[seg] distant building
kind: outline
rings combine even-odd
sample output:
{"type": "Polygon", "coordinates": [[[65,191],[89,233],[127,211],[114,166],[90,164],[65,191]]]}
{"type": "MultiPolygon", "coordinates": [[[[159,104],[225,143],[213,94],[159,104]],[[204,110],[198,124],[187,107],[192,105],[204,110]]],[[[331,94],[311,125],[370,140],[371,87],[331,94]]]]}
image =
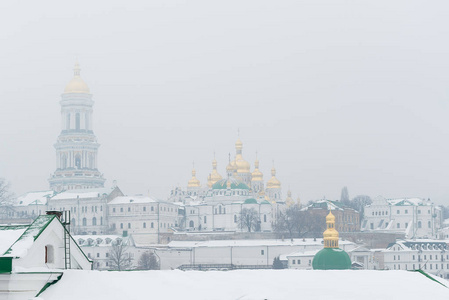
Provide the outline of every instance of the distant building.
{"type": "Polygon", "coordinates": [[[335,222],[336,230],[340,232],[355,232],[360,231],[360,213],[352,208],[347,207],[338,201],[333,201],[324,199],[316,201],[301,210],[312,215],[320,217],[323,221],[323,228],[324,226],[325,218],[329,211],[332,211],[336,219],[335,222]]]}
{"type": "Polygon", "coordinates": [[[438,232],[442,226],[442,216],[441,209],[429,200],[417,198],[385,199],[379,196],[374,199],[372,204],[365,207],[363,220],[361,228],[362,231],[389,232],[397,232],[404,233],[407,238],[438,238],[438,232]]]}
{"type": "Polygon", "coordinates": [[[74,68],[74,77],[66,86],[60,102],[61,106],[62,126],[62,130],[55,145],[56,153],[56,169],[49,179],[50,187],[53,190],[59,192],[66,190],[93,188],[103,188],[105,180],[97,167],[99,145],[93,132],[92,128],[93,100],[87,85],[80,76],[80,68],[77,62],[74,68]]]}
{"type": "Polygon", "coordinates": [[[447,241],[419,239],[415,240],[399,240],[395,243],[390,245],[386,250],[382,251],[383,257],[381,268],[391,270],[416,270],[421,269],[428,273],[447,279],[449,279],[449,246],[447,241]]]}

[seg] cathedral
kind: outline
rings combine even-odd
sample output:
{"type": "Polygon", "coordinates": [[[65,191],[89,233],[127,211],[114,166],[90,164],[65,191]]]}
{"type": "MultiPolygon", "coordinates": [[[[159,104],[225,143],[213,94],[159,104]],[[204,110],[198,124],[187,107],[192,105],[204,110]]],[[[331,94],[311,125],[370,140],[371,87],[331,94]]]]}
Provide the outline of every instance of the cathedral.
{"type": "Polygon", "coordinates": [[[56,192],[60,192],[65,190],[95,188],[99,188],[104,187],[105,180],[97,167],[97,156],[99,145],[92,129],[93,101],[89,89],[87,85],[80,76],[80,68],[77,62],[74,68],[74,76],[65,88],[60,100],[61,110],[61,132],[55,145],[56,153],[56,169],[49,179],[50,188],[56,192]]]}

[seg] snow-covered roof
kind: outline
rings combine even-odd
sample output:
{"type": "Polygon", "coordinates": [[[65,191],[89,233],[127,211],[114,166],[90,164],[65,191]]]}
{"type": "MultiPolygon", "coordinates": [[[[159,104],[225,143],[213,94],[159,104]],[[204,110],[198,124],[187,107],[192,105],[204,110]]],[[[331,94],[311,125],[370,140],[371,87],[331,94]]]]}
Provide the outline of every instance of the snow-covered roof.
{"type": "Polygon", "coordinates": [[[289,254],[285,255],[286,258],[291,257],[299,257],[310,256],[314,256],[317,252],[321,250],[320,248],[319,250],[301,251],[294,252],[289,254]]]}
{"type": "Polygon", "coordinates": [[[418,206],[431,205],[431,202],[424,199],[418,198],[400,198],[396,199],[387,199],[387,201],[390,205],[399,206],[418,206]]]}
{"type": "MultiPolygon", "coordinates": [[[[282,240],[272,239],[265,239],[261,240],[221,240],[199,241],[173,241],[168,244],[168,247],[176,248],[180,248],[203,247],[218,247],[241,246],[287,246],[291,245],[292,246],[317,245],[322,246],[322,239],[316,239],[316,242],[312,239],[305,239],[305,241],[302,239],[293,239],[293,242],[289,239],[282,240]]],[[[339,244],[353,244],[352,242],[346,241],[340,241],[339,244]]]]}
{"type": "Polygon", "coordinates": [[[55,195],[55,192],[51,190],[47,190],[49,191],[41,191],[29,192],[18,197],[15,202],[15,206],[20,206],[37,205],[35,204],[42,205],[46,205],[47,201],[47,197],[51,197],[55,195]]]}
{"type": "Polygon", "coordinates": [[[158,202],[160,201],[147,196],[137,195],[135,196],[119,196],[108,202],[110,203],[107,204],[120,204],[139,203],[153,203],[158,202]]]}
{"type": "Polygon", "coordinates": [[[78,189],[65,191],[58,194],[53,197],[52,196],[52,200],[64,200],[68,199],[85,198],[98,198],[102,196],[103,195],[109,195],[115,188],[116,187],[112,187],[108,188],[104,188],[82,189],[78,189]]]}
{"type": "MultiPolygon", "coordinates": [[[[220,271],[186,271],[174,270],[152,271],[116,272],[66,270],[60,281],[47,289],[39,296],[46,300],[60,300],[62,295],[65,300],[77,300],[140,299],[148,297],[150,291],[154,298],[163,299],[210,300],[238,299],[242,300],[257,299],[322,299],[349,300],[406,299],[449,299],[449,289],[444,286],[420,273],[401,270],[380,271],[376,270],[303,270],[285,269],[283,270],[250,270],[220,271]]],[[[447,281],[429,274],[429,277],[442,281],[447,285],[447,281]]]]}
{"type": "Polygon", "coordinates": [[[26,230],[17,238],[9,248],[5,251],[3,256],[12,257],[20,257],[26,254],[28,249],[32,246],[34,242],[42,232],[55,217],[57,216],[53,215],[43,215],[36,218],[32,224],[27,226],[26,230]]]}
{"type": "Polygon", "coordinates": [[[75,235],[77,236],[72,236],[74,240],[78,243],[78,245],[82,247],[101,246],[110,246],[111,242],[117,240],[117,239],[124,240],[128,239],[127,237],[123,237],[119,235],[75,235]],[[89,241],[93,241],[90,244],[89,241]]]}
{"type": "Polygon", "coordinates": [[[29,226],[30,225],[14,225],[12,226],[0,226],[0,256],[6,252],[6,251],[14,244],[15,240],[16,242],[29,226]]]}

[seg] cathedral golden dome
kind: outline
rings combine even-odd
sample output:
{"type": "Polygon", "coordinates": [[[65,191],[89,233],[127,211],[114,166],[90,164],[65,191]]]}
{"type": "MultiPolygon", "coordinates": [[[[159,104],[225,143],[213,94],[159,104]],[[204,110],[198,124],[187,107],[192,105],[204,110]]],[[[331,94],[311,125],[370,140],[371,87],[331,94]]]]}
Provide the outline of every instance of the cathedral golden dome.
{"type": "Polygon", "coordinates": [[[215,158],[213,159],[212,165],[213,169],[211,174],[209,175],[208,180],[208,186],[211,187],[212,187],[212,185],[222,179],[222,176],[218,173],[217,168],[217,162],[215,158]]]}
{"type": "Polygon", "coordinates": [[[281,187],[281,182],[275,177],[276,175],[276,171],[274,167],[271,170],[271,175],[272,175],[271,179],[267,182],[267,188],[275,188],[280,189],[281,187]]]}
{"type": "Polygon", "coordinates": [[[87,85],[84,81],[80,76],[80,67],[78,63],[76,63],[73,70],[74,70],[74,76],[70,82],[67,85],[64,90],[64,93],[85,93],[89,94],[91,92],[90,91],[87,85]]]}
{"type": "Polygon", "coordinates": [[[239,138],[235,144],[236,150],[236,156],[235,160],[236,170],[238,173],[250,173],[250,163],[244,160],[242,154],[243,144],[239,138]]]}
{"type": "Polygon", "coordinates": [[[263,181],[263,174],[259,169],[259,161],[260,160],[256,159],[255,164],[255,169],[253,173],[252,171],[252,181],[263,181]]]}
{"type": "Polygon", "coordinates": [[[196,177],[196,171],[193,167],[192,172],[192,177],[188,182],[188,187],[200,187],[200,182],[196,177]]]}
{"type": "Polygon", "coordinates": [[[295,204],[294,203],[294,202],[292,198],[292,194],[290,190],[288,190],[286,201],[285,201],[287,206],[289,207],[295,204]]]}

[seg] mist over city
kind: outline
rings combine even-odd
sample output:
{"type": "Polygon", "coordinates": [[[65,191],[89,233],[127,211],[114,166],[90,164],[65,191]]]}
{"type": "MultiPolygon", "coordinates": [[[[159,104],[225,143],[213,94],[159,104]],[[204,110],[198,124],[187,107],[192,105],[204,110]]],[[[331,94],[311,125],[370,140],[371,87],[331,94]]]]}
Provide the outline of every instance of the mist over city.
{"type": "Polygon", "coordinates": [[[0,2],[0,299],[56,299],[65,292],[68,299],[140,299],[151,295],[159,299],[317,299],[321,296],[337,299],[376,299],[389,297],[417,299],[434,295],[447,298],[449,283],[449,109],[449,3],[445,1],[264,0],[232,1],[84,1],[48,1],[0,2]]]}

